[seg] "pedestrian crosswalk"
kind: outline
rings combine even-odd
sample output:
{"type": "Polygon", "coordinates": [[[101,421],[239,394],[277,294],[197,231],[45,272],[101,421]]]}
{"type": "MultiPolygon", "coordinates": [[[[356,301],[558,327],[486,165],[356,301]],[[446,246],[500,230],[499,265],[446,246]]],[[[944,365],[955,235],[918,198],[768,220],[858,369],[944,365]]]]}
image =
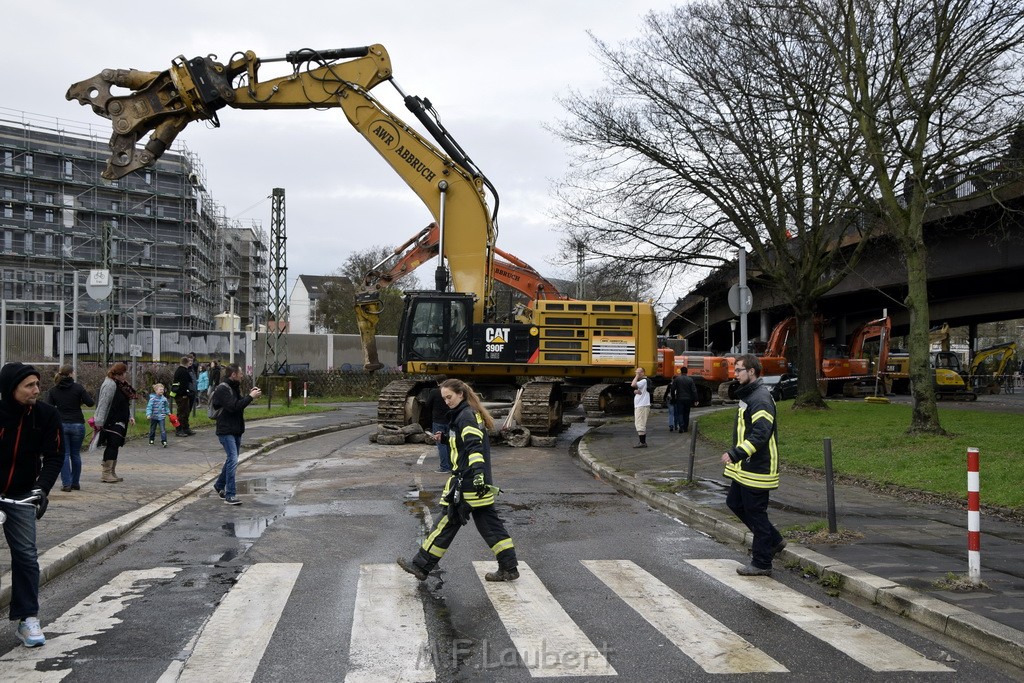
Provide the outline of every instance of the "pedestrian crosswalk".
{"type": "MultiPolygon", "coordinates": [[[[624,638],[663,642],[708,674],[777,674],[805,678],[815,672],[799,671],[801,658],[789,656],[791,647],[759,632],[757,645],[727,626],[664,581],[629,559],[582,560],[583,568],[599,580],[594,597],[642,618],[624,638]]],[[[443,636],[432,632],[426,607],[431,592],[393,563],[360,565],[354,600],[345,672],[325,673],[324,680],[343,680],[347,683],[425,683],[452,678],[437,658],[439,650],[466,648],[466,643],[438,643],[443,636]]],[[[494,563],[474,562],[473,568],[490,609],[477,609],[511,645],[500,653],[500,665],[519,669],[524,677],[621,677],[630,663],[619,664],[628,648],[615,649],[616,660],[608,655],[607,631],[589,635],[571,614],[579,605],[567,610],[554,588],[560,577],[544,577],[523,561],[518,582],[494,583],[483,580],[494,563]]],[[[209,680],[252,681],[277,631],[302,571],[302,564],[263,562],[245,568],[160,677],[160,682],[209,680]]],[[[872,672],[946,673],[953,670],[904,644],[772,578],[737,576],[738,562],[721,559],[691,559],[679,570],[695,572],[729,601],[748,601],[762,610],[763,618],[793,625],[808,638],[833,648],[841,659],[872,672]]],[[[160,585],[173,581],[183,569],[176,567],[123,572],[46,626],[47,644],[41,648],[14,648],[0,658],[3,680],[61,681],[73,672],[75,663],[108,632],[115,636],[133,602],[160,585]]]]}

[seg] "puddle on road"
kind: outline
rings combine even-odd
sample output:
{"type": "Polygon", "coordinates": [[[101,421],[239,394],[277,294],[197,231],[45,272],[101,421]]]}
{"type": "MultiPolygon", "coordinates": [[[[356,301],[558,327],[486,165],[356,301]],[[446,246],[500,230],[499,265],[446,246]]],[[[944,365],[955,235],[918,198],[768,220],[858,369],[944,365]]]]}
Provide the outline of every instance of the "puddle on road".
{"type": "Polygon", "coordinates": [[[253,478],[253,479],[236,480],[236,487],[237,493],[242,494],[264,493],[268,491],[268,482],[267,478],[253,478]]]}

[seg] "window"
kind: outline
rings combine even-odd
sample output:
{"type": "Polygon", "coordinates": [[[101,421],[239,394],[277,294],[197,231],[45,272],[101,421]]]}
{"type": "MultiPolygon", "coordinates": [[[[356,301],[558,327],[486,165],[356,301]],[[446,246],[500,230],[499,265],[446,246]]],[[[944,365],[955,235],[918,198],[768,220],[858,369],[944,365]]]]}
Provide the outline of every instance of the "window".
{"type": "MultiPolygon", "coordinates": [[[[54,235],[49,233],[43,236],[43,253],[49,255],[55,255],[55,240],[54,235]]],[[[47,276],[47,281],[52,281],[52,274],[47,272],[47,276]]]]}
{"type": "Polygon", "coordinates": [[[32,232],[26,232],[24,238],[24,254],[30,254],[34,253],[34,237],[32,232]]]}
{"type": "Polygon", "coordinates": [[[152,258],[152,244],[144,244],[142,252],[142,258],[148,260],[152,258]]]}
{"type": "Polygon", "coordinates": [[[45,195],[44,202],[51,205],[54,204],[55,196],[52,192],[46,192],[45,195]]]}
{"type": "Polygon", "coordinates": [[[73,252],[73,237],[70,235],[64,235],[63,240],[62,252],[65,257],[71,257],[73,252]]]}
{"type": "Polygon", "coordinates": [[[45,222],[50,223],[54,222],[54,209],[46,209],[45,211],[44,218],[45,222]]]}
{"type": "Polygon", "coordinates": [[[152,213],[152,209],[150,205],[146,204],[145,206],[144,204],[144,214],[149,217],[152,213]]]}
{"type": "Polygon", "coordinates": [[[24,170],[29,173],[33,172],[34,162],[34,158],[33,154],[29,153],[24,156],[24,170]]]}
{"type": "Polygon", "coordinates": [[[112,217],[111,220],[111,227],[115,229],[117,229],[119,226],[117,217],[112,217]]]}
{"type": "Polygon", "coordinates": [[[5,230],[3,234],[4,242],[4,250],[9,252],[13,251],[13,231],[9,230],[5,230]]]}
{"type": "Polygon", "coordinates": [[[149,185],[152,184],[152,172],[148,170],[144,172],[144,180],[145,184],[149,185]]]}
{"type": "Polygon", "coordinates": [[[30,202],[34,202],[35,200],[35,192],[32,190],[27,190],[25,193],[25,201],[30,202]]]}
{"type": "Polygon", "coordinates": [[[5,168],[10,169],[13,167],[13,152],[5,150],[3,153],[3,164],[5,168]]]}
{"type": "Polygon", "coordinates": [[[73,162],[70,160],[64,160],[64,175],[67,177],[72,177],[74,170],[73,162]]]}
{"type": "Polygon", "coordinates": [[[119,211],[119,203],[116,201],[112,201],[111,204],[111,211],[115,212],[119,211]]]}
{"type": "Polygon", "coordinates": [[[3,218],[13,218],[13,205],[8,203],[9,204],[4,204],[3,209],[3,218]]]}
{"type": "Polygon", "coordinates": [[[13,191],[9,188],[4,188],[3,193],[3,198],[6,199],[12,199],[13,197],[13,191]]]}
{"type": "Polygon", "coordinates": [[[24,216],[26,220],[33,220],[34,216],[34,209],[30,206],[26,206],[24,212],[24,216]]]}

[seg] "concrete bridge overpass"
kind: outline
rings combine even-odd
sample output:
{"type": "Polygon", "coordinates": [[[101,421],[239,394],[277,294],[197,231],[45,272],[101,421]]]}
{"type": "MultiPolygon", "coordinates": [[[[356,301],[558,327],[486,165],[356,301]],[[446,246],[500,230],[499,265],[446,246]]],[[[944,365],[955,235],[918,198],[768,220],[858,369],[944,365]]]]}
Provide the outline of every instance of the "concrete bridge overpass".
{"type": "MultiPolygon", "coordinates": [[[[934,206],[927,213],[924,233],[928,251],[928,288],[932,324],[948,323],[951,327],[968,326],[972,345],[980,323],[1024,318],[1024,181],[1019,181],[990,192],[968,187],[968,195],[957,201],[934,206]]],[[[819,303],[819,312],[826,319],[824,337],[845,343],[850,332],[860,323],[880,317],[884,308],[892,318],[894,337],[907,334],[910,316],[903,303],[907,291],[905,265],[890,239],[878,237],[869,244],[856,268],[819,303]]],[[[727,290],[739,281],[736,265],[715,271],[679,301],[663,321],[663,333],[686,338],[690,349],[704,349],[706,336],[712,349],[722,352],[729,349],[733,335],[729,321],[737,318],[728,307],[727,290]]],[[[753,310],[748,316],[748,338],[766,340],[775,324],[792,313],[790,307],[753,272],[748,272],[748,285],[753,296],[753,310]]],[[[739,326],[734,337],[739,345],[739,326]]]]}

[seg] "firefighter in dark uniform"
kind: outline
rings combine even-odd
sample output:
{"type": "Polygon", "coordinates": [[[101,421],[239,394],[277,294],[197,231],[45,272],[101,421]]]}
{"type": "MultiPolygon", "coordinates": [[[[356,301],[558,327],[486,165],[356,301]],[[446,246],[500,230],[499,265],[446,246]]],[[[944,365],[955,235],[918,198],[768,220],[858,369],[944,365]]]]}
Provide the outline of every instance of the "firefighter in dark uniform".
{"type": "Polygon", "coordinates": [[[749,565],[737,568],[737,573],[744,576],[770,576],[772,569],[772,560],[787,544],[768,518],[769,491],[779,487],[778,455],[776,437],[776,409],[774,401],[760,378],[761,364],[755,356],[747,354],[735,359],[735,376],[739,385],[735,390],[735,396],[739,401],[734,430],[734,446],[720,457],[725,467],[724,475],[732,481],[727,497],[727,505],[753,534],[752,561],[749,565]]]}
{"type": "Polygon", "coordinates": [[[442,494],[442,504],[445,510],[413,559],[397,558],[398,565],[421,581],[425,580],[446,552],[461,527],[472,517],[477,529],[496,557],[499,569],[484,576],[487,581],[512,581],[519,578],[516,555],[512,540],[495,510],[495,501],[498,489],[492,482],[489,441],[486,431],[493,428],[493,419],[482,405],[476,393],[460,379],[447,379],[441,385],[441,394],[449,409],[449,443],[452,462],[452,474],[447,481],[442,494]]]}

